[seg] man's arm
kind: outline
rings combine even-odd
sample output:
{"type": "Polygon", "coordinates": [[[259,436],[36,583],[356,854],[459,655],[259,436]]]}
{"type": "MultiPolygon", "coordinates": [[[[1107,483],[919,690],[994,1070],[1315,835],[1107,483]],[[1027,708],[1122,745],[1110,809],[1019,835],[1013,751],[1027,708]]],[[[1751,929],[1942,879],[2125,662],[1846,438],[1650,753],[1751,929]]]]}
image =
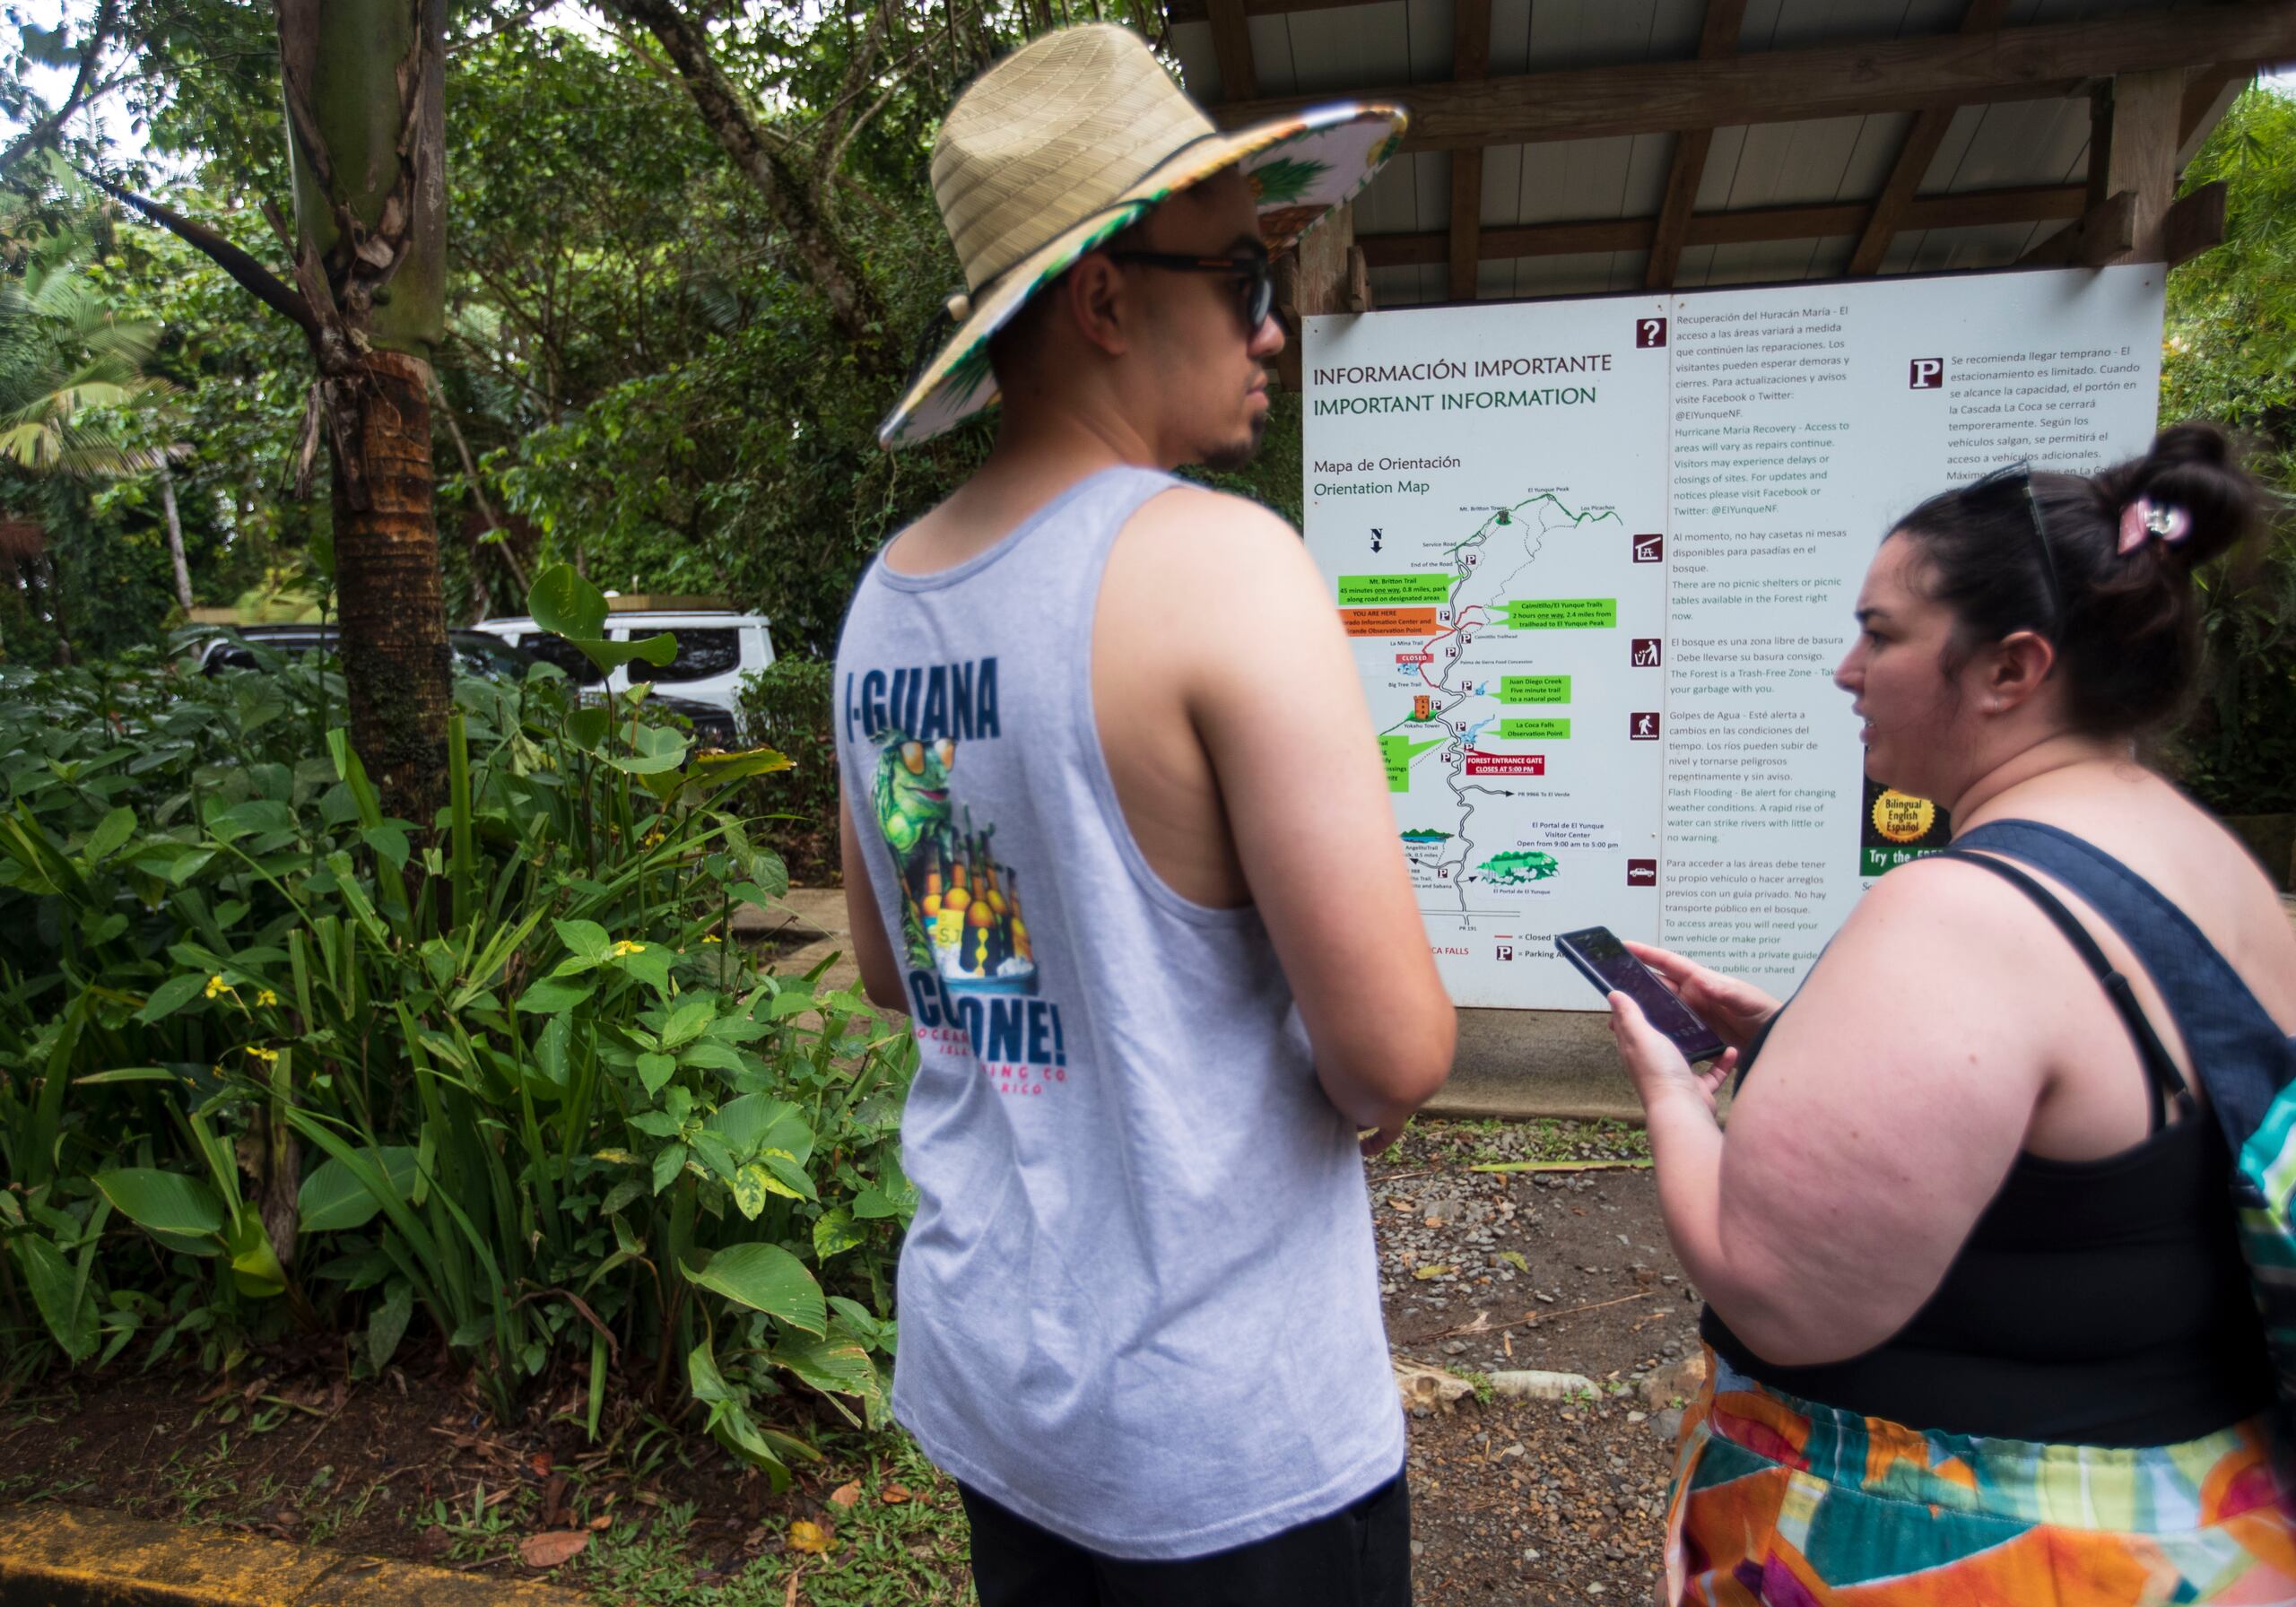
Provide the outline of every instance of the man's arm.
{"type": "Polygon", "coordinates": [[[1292,528],[1255,503],[1202,492],[1173,492],[1143,509],[1139,554],[1184,606],[1170,617],[1187,708],[1215,773],[1239,864],[1300,1010],[1323,1087],[1335,1106],[1359,1127],[1396,1128],[1439,1088],[1452,1067],[1457,1019],[1433,962],[1402,853],[1372,723],[1347,640],[1321,577],[1292,528]]]}
{"type": "Polygon", "coordinates": [[[851,810],[840,779],[839,798],[841,864],[850,935],[866,997],[885,1010],[906,1013],[909,1007],[899,960],[885,932],[851,810]]]}

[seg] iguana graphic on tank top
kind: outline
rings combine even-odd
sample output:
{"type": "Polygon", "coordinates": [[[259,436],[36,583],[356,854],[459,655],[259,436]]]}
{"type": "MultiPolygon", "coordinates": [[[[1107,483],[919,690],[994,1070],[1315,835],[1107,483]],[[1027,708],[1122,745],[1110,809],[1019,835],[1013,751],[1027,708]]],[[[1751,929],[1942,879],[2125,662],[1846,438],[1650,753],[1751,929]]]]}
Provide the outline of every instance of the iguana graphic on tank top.
{"type": "Polygon", "coordinates": [[[958,744],[949,736],[921,742],[896,726],[881,732],[873,794],[876,817],[900,879],[904,944],[909,964],[933,969],[949,990],[1033,995],[1037,988],[1037,974],[1012,866],[999,864],[993,855],[994,825],[976,830],[969,808],[959,823],[949,787],[958,744]]]}
{"type": "Polygon", "coordinates": [[[992,1074],[1000,1093],[1039,1095],[1067,1082],[1068,1055],[1058,1003],[1048,996],[1022,905],[1019,871],[996,853],[996,826],[978,815],[964,796],[964,756],[972,754],[976,777],[996,765],[1005,734],[999,716],[996,657],[943,664],[863,669],[845,674],[841,712],[847,740],[867,768],[869,810],[891,860],[904,974],[913,1030],[924,1053],[970,1057],[992,1074]]]}

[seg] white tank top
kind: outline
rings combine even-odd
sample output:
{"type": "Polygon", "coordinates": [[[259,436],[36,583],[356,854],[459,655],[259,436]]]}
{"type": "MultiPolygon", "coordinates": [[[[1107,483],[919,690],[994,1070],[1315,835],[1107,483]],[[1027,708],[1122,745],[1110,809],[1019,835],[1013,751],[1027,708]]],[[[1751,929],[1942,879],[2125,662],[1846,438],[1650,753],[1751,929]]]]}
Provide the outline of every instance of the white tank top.
{"type": "Polygon", "coordinates": [[[1381,1319],[1367,1191],[1353,1129],[1322,1093],[1291,991],[1256,910],[1209,908],[1179,896],[1150,868],[1124,821],[1102,751],[1126,734],[1096,730],[1091,678],[1092,621],[1108,552],[1138,507],[1178,481],[1152,471],[1118,467],[1079,482],[987,552],[930,577],[870,568],[849,611],[835,666],[839,757],[883,925],[900,962],[921,1062],[903,1113],[903,1154],[920,1202],[900,1259],[894,1412],[938,1465],[999,1503],[1072,1542],[1117,1558],[1174,1559],[1239,1546],[1341,1509],[1398,1473],[1405,1438],[1381,1319]]]}

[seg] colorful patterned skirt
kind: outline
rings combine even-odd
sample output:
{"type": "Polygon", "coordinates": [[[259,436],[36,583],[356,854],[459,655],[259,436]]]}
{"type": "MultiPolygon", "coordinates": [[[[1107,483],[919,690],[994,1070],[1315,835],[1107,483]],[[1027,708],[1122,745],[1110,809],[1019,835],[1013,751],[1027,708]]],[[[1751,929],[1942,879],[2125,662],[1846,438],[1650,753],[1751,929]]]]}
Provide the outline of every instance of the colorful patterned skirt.
{"type": "Polygon", "coordinates": [[[1666,1602],[1730,1607],[2120,1607],[2155,1603],[2296,1603],[2296,1487],[2287,1480],[2279,1432],[2263,1417],[2185,1444],[2135,1450],[2063,1446],[1919,1431],[1797,1400],[1752,1381],[1709,1355],[1709,1384],[1686,1416],[1669,1512],[1666,1602]]]}

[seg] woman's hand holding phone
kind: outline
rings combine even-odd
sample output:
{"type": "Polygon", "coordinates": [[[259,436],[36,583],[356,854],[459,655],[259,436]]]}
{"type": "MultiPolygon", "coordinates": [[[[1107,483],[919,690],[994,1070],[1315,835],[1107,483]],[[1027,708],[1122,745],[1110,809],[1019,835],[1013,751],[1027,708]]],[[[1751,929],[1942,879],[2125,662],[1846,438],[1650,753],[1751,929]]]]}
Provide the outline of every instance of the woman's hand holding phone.
{"type": "Polygon", "coordinates": [[[1730,1047],[1743,1054],[1757,1032],[1781,1007],[1779,1002],[1751,984],[1712,970],[1674,952],[1631,940],[1622,940],[1624,947],[1652,971],[1730,1047]]]}
{"type": "Polygon", "coordinates": [[[1608,995],[1611,1010],[1610,1023],[1621,1059],[1647,1115],[1665,1099],[1680,1090],[1698,1096],[1709,1114],[1715,1110],[1718,1090],[1741,1058],[1738,1047],[1726,1048],[1702,1070],[1687,1062],[1676,1043],[1650,1024],[1638,1003],[1626,993],[1614,991],[1608,995]]]}

